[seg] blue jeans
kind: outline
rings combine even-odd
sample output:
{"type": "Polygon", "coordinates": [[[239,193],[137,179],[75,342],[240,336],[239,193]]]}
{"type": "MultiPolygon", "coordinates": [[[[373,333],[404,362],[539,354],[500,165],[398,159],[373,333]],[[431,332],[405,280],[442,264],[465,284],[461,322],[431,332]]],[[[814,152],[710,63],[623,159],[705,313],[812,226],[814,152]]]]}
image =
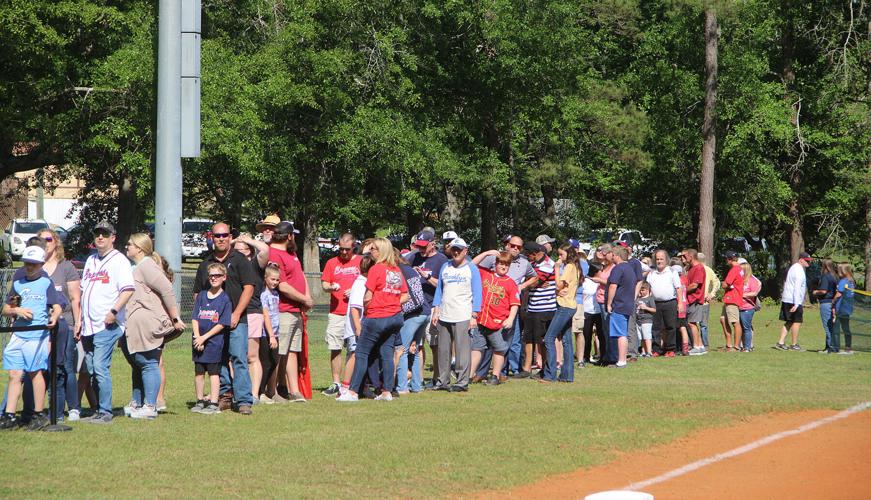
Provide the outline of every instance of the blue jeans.
{"type": "Polygon", "coordinates": [[[226,394],[232,390],[236,404],[249,406],[253,405],[252,386],[247,362],[248,348],[248,324],[240,322],[225,338],[225,348],[220,375],[220,394],[226,394]],[[229,366],[231,362],[233,367],[233,375],[231,378],[229,366]]]}
{"type": "Polygon", "coordinates": [[[740,321],[743,332],[743,343],[745,349],[751,349],[753,346],[753,337],[752,320],[756,310],[751,309],[749,310],[744,310],[740,311],[739,316],[740,321]]]}
{"type": "Polygon", "coordinates": [[[521,322],[518,314],[513,326],[513,335],[510,341],[510,346],[507,355],[507,361],[503,370],[503,374],[507,374],[509,370],[514,373],[520,372],[522,352],[521,331],[521,322]]]}
{"type": "Polygon", "coordinates": [[[699,324],[701,338],[704,346],[706,349],[709,345],[708,328],[708,321],[710,308],[710,304],[708,303],[703,306],[705,309],[705,313],[703,319],[699,324]]]}
{"type": "Polygon", "coordinates": [[[838,316],[833,324],[832,333],[832,342],[830,348],[831,352],[836,352],[840,351],[840,333],[842,329],[844,331],[845,341],[844,347],[848,350],[852,350],[852,336],[850,328],[850,316],[838,316]]]}
{"type": "Polygon", "coordinates": [[[120,338],[124,335],[124,331],[115,323],[108,328],[98,332],[91,336],[82,337],[85,351],[85,365],[90,378],[93,389],[98,398],[98,413],[112,415],[112,393],[111,362],[115,346],[120,338]]]}
{"type": "Polygon", "coordinates": [[[573,382],[574,366],[573,362],[574,354],[573,348],[572,319],[577,309],[559,306],[549,326],[544,338],[545,352],[546,359],[543,376],[545,380],[553,381],[557,379],[556,346],[556,339],[560,337],[563,347],[563,361],[560,376],[560,381],[573,382]]]}
{"type": "Polygon", "coordinates": [[[832,314],[832,302],[820,302],[819,305],[820,315],[825,335],[825,350],[831,350],[832,344],[832,331],[834,326],[834,322],[832,314]]]}
{"type": "Polygon", "coordinates": [[[401,329],[403,325],[403,318],[401,312],[392,316],[383,318],[368,318],[363,322],[355,353],[355,366],[349,387],[352,391],[359,393],[366,373],[370,365],[378,361],[379,357],[382,364],[382,390],[389,391],[394,390],[395,376],[395,369],[393,365],[394,337],[401,329]]]}
{"type": "Polygon", "coordinates": [[[78,388],[76,368],[77,349],[74,337],[69,330],[68,324],[62,319],[58,322],[59,333],[58,338],[65,338],[63,362],[58,364],[57,373],[57,393],[54,399],[54,407],[58,408],[57,417],[59,420],[63,420],[63,410],[65,405],[71,410],[80,410],[80,404],[78,396],[78,388]],[[67,329],[66,335],[61,335],[61,329],[67,329]]]}
{"type": "Polygon", "coordinates": [[[134,374],[132,396],[132,400],[139,404],[156,405],[157,396],[159,391],[161,381],[159,364],[161,353],[161,349],[157,348],[149,351],[134,353],[131,355],[133,362],[131,366],[134,374]]]}
{"type": "MultiPolygon", "coordinates": [[[[423,314],[406,319],[399,333],[402,344],[402,352],[400,356],[397,368],[397,376],[396,391],[405,391],[409,390],[407,377],[408,365],[408,351],[411,344],[416,335],[420,330],[425,328],[429,320],[429,314],[423,314]]],[[[420,392],[422,389],[423,378],[421,368],[421,358],[420,353],[413,355],[411,389],[412,392],[420,392]]]]}

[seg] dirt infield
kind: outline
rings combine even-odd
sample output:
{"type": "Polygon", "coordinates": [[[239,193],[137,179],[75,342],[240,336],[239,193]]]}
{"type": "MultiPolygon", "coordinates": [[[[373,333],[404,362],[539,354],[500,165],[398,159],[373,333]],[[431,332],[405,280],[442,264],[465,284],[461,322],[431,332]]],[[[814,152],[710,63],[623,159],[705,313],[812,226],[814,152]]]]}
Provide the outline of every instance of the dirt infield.
{"type": "MultiPolygon", "coordinates": [[[[864,475],[871,469],[871,410],[864,410],[815,428],[756,447],[743,454],[719,460],[682,475],[641,489],[659,499],[715,499],[754,498],[850,499],[871,498],[871,484],[864,475]]],[[[764,415],[745,419],[730,426],[700,431],[681,439],[640,452],[625,454],[609,464],[548,477],[538,482],[506,491],[481,492],[480,498],[512,497],[517,498],[582,498],[591,493],[624,488],[630,484],[648,480],[695,462],[747,445],[755,441],[835,415],[835,411],[808,411],[797,413],[764,415]]]]}

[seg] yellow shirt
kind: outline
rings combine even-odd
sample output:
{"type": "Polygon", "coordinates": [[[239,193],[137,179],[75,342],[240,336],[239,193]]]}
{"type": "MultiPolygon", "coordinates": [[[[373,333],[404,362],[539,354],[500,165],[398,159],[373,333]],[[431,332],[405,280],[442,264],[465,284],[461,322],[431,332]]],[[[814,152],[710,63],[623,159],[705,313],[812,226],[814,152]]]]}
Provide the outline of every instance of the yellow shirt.
{"type": "Polygon", "coordinates": [[[704,265],[706,275],[705,288],[705,303],[708,303],[710,301],[709,297],[712,298],[714,297],[721,287],[721,282],[714,271],[708,265],[704,265]]]}
{"type": "Polygon", "coordinates": [[[566,286],[557,294],[557,302],[558,306],[574,309],[577,308],[576,295],[579,279],[579,275],[578,268],[573,264],[564,264],[561,268],[561,272],[557,277],[557,282],[565,282],[566,286]]]}

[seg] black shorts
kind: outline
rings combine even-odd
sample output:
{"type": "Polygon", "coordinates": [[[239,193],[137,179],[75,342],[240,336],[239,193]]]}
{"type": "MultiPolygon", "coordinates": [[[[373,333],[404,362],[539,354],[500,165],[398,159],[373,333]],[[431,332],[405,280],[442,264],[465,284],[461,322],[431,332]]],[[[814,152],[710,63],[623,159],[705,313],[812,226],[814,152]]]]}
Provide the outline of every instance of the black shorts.
{"type": "Polygon", "coordinates": [[[528,312],[523,325],[523,332],[522,339],[524,343],[539,343],[543,342],[544,337],[548,329],[550,323],[554,316],[555,311],[549,311],[547,312],[528,312]]]}
{"type": "Polygon", "coordinates": [[[780,320],[791,323],[803,323],[803,306],[799,305],[795,311],[796,312],[790,312],[790,311],[794,304],[787,303],[783,302],[781,305],[780,316],[780,320]]]}
{"type": "Polygon", "coordinates": [[[195,362],[195,375],[202,375],[207,372],[211,375],[220,375],[220,363],[203,363],[195,362]]]}

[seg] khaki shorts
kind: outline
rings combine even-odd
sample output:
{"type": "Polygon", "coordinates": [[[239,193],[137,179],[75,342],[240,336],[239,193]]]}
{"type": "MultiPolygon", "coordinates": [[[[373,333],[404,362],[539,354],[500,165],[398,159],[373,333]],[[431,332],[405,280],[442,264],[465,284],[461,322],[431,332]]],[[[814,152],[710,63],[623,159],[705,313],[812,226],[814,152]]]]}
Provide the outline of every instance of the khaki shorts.
{"type": "Polygon", "coordinates": [[[724,304],[721,317],[725,317],[728,323],[740,323],[740,315],[739,306],[732,304],[724,304]]]}
{"type": "Polygon", "coordinates": [[[290,352],[301,352],[302,348],[302,319],[300,313],[280,313],[279,318],[278,340],[279,346],[279,355],[284,355],[290,352]]]}
{"type": "Polygon", "coordinates": [[[328,322],[326,330],[325,339],[329,350],[334,351],[341,351],[343,348],[345,343],[343,338],[345,331],[346,316],[329,313],[328,318],[328,322]]]}
{"type": "Polygon", "coordinates": [[[583,307],[581,304],[579,304],[574,315],[572,319],[572,332],[577,334],[583,332],[584,323],[585,319],[583,307]]]}

